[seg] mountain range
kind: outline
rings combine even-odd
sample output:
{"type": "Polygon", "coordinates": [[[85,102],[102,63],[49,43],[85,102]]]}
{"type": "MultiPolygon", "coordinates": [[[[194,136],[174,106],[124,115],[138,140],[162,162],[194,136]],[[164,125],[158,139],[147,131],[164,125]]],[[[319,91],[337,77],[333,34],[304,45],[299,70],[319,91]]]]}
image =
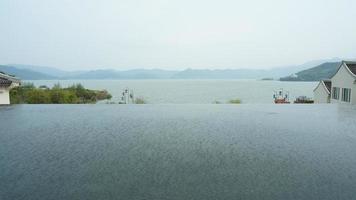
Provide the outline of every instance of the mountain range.
{"type": "Polygon", "coordinates": [[[111,69],[106,69],[75,71],[67,71],[51,67],[17,64],[0,65],[0,71],[16,76],[24,80],[49,80],[72,79],[258,79],[269,78],[278,79],[282,76],[281,80],[296,81],[314,81],[321,77],[325,77],[335,70],[335,64],[329,64],[332,63],[337,63],[342,60],[338,58],[332,58],[334,59],[318,60],[312,61],[299,65],[290,66],[268,69],[269,70],[259,69],[224,69],[220,70],[202,69],[187,69],[179,71],[177,70],[147,69],[138,69],[122,71],[111,69]],[[289,75],[294,74],[293,77],[289,75]]]}
{"type": "Polygon", "coordinates": [[[49,80],[54,79],[57,77],[51,75],[36,71],[24,68],[22,69],[16,67],[5,65],[0,65],[0,71],[8,74],[13,75],[20,78],[24,80],[49,80]]]}
{"type": "Polygon", "coordinates": [[[294,74],[284,77],[280,78],[281,81],[317,81],[325,79],[329,79],[334,75],[341,64],[341,62],[328,62],[319,65],[315,67],[309,69],[303,70],[294,74]]]}

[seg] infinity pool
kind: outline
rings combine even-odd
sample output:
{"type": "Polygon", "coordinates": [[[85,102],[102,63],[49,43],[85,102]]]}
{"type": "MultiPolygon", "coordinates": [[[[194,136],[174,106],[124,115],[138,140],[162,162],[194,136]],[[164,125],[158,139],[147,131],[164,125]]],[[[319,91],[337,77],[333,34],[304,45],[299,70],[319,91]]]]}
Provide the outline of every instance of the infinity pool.
{"type": "Polygon", "coordinates": [[[127,200],[160,199],[199,199],[204,200],[215,199],[274,199],[320,199],[347,200],[356,198],[356,107],[332,105],[172,105],[23,105],[0,107],[0,199],[5,200],[23,199],[30,200],[47,199],[123,199],[127,200]]]}

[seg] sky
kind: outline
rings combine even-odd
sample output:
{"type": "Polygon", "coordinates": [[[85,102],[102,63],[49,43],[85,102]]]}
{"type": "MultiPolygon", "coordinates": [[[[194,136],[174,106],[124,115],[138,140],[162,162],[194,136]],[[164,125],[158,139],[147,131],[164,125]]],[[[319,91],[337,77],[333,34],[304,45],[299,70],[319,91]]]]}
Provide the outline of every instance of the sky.
{"type": "Polygon", "coordinates": [[[187,68],[204,69],[235,69],[240,68],[263,69],[300,64],[311,60],[333,58],[356,58],[356,0],[233,0],[77,0],[0,0],[0,64],[25,64],[50,66],[68,70],[72,69],[79,70],[110,68],[121,70],[140,68],[183,69],[187,68]]]}

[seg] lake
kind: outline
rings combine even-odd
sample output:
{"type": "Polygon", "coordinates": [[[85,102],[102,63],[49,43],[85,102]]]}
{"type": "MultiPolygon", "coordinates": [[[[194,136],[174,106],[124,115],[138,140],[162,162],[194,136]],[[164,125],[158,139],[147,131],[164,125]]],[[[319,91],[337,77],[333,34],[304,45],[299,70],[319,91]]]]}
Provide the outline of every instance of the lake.
{"type": "Polygon", "coordinates": [[[68,86],[77,83],[81,83],[86,87],[92,89],[107,89],[113,96],[112,101],[118,102],[121,96],[122,91],[127,87],[133,90],[136,97],[143,97],[149,104],[210,104],[215,101],[219,101],[224,103],[232,99],[238,98],[242,100],[242,103],[257,104],[273,103],[273,92],[281,88],[290,92],[291,101],[300,96],[304,96],[313,97],[313,89],[317,86],[317,82],[289,82],[271,81],[249,80],[53,80],[47,81],[40,80],[36,81],[27,81],[32,82],[37,86],[44,85],[51,86],[56,83],[59,83],[63,86],[68,86]]]}
{"type": "Polygon", "coordinates": [[[134,200],[155,199],[183,200],[187,199],[208,200],[224,199],[269,200],[308,200],[312,199],[335,200],[347,200],[354,199],[356,195],[356,107],[327,104],[323,105],[262,105],[258,104],[234,105],[110,105],[20,105],[0,107],[0,200],[33,200],[44,199],[48,200],[77,199],[95,200],[116,199],[134,200]]]}

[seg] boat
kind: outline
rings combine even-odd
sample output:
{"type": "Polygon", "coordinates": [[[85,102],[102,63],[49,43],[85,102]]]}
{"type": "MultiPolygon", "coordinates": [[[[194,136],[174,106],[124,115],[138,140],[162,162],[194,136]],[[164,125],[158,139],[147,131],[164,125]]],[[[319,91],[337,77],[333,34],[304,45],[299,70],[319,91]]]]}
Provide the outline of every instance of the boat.
{"type": "Polygon", "coordinates": [[[314,102],[315,101],[310,98],[306,96],[299,96],[299,98],[298,96],[294,102],[296,104],[313,104],[314,102]]]}
{"type": "Polygon", "coordinates": [[[128,89],[130,88],[125,88],[122,93],[121,101],[119,101],[119,104],[127,104],[134,103],[134,95],[133,90],[128,89]]]}
{"type": "Polygon", "coordinates": [[[280,89],[276,91],[275,90],[273,95],[274,101],[274,103],[277,104],[290,104],[289,97],[289,93],[288,91],[284,91],[282,87],[281,89],[280,89]]]}

